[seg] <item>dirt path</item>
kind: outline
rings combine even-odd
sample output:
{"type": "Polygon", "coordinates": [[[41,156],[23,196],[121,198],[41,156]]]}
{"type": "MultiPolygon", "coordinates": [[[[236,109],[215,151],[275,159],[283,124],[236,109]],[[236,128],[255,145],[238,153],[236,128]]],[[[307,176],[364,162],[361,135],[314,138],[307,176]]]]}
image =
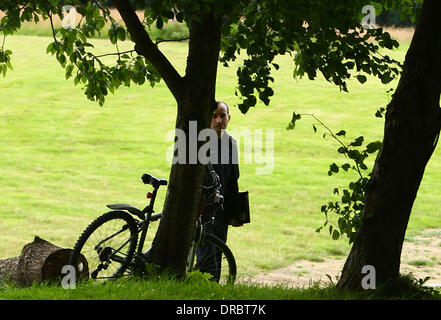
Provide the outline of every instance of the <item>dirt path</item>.
{"type": "MultiPolygon", "coordinates": [[[[401,260],[401,266],[400,273],[405,274],[411,273],[418,279],[423,279],[429,275],[430,279],[424,285],[436,286],[441,285],[441,229],[435,230],[426,230],[419,235],[408,239],[404,242],[401,260]]],[[[325,259],[321,262],[314,262],[306,260],[301,260],[290,266],[267,273],[260,274],[253,278],[252,281],[264,284],[280,284],[299,287],[307,287],[311,284],[318,281],[327,285],[330,281],[328,274],[334,283],[336,283],[344,264],[346,257],[342,259],[325,259]]]]}

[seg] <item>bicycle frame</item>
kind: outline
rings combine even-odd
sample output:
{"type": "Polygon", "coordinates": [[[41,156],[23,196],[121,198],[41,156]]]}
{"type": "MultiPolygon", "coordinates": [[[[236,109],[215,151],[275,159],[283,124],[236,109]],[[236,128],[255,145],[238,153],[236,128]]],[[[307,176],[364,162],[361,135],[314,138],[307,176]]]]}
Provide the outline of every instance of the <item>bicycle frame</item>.
{"type": "Polygon", "coordinates": [[[153,210],[156,197],[159,186],[158,187],[154,187],[153,191],[151,194],[150,202],[142,211],[143,215],[147,214],[147,216],[140,223],[141,235],[136,253],[140,254],[142,252],[149,225],[151,221],[155,221],[161,217],[162,213],[158,214],[158,218],[156,219],[152,219],[152,216],[154,212],[154,210],[153,210]]]}
{"type": "Polygon", "coordinates": [[[203,234],[203,226],[201,218],[203,209],[203,200],[199,209],[198,217],[196,223],[194,236],[192,242],[189,253],[187,261],[187,266],[191,266],[194,264],[194,260],[196,256],[196,249],[198,245],[202,240],[203,234]]]}
{"type": "MultiPolygon", "coordinates": [[[[153,215],[154,211],[153,209],[155,202],[158,189],[161,184],[155,183],[153,186],[153,191],[148,193],[146,197],[150,198],[150,203],[142,210],[127,204],[111,204],[106,206],[109,208],[115,210],[126,211],[140,219],[137,222],[139,227],[138,232],[140,235],[138,246],[135,252],[135,255],[141,254],[142,252],[147,233],[148,228],[150,223],[157,220],[161,217],[162,213],[160,213],[153,215]]],[[[109,238],[119,234],[117,233],[109,237],[109,238]]]]}
{"type": "MultiPolygon", "coordinates": [[[[148,228],[151,222],[155,221],[161,218],[162,212],[154,215],[154,206],[160,183],[153,183],[153,191],[148,193],[146,197],[150,198],[150,202],[142,211],[130,205],[124,204],[107,205],[108,208],[127,211],[141,219],[138,223],[140,236],[137,248],[135,252],[135,257],[143,254],[143,250],[148,228]]],[[[195,233],[189,255],[188,263],[193,264],[196,254],[195,249],[198,243],[202,240],[204,228],[201,219],[202,212],[204,207],[204,200],[202,200],[199,211],[199,215],[196,224],[195,233]]],[[[220,185],[219,179],[211,164],[208,164],[209,169],[213,179],[213,185],[207,187],[203,187],[203,191],[206,194],[213,191],[214,198],[213,203],[220,204],[222,207],[223,198],[219,191],[220,185]]],[[[151,183],[145,181],[143,176],[144,183],[151,183]]],[[[115,234],[110,237],[116,236],[115,234]]]]}

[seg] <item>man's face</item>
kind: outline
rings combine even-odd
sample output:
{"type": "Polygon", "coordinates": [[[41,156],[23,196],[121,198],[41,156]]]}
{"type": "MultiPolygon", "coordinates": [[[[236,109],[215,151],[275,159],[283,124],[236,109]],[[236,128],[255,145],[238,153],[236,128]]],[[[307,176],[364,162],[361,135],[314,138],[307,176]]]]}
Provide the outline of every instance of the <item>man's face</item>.
{"type": "Polygon", "coordinates": [[[214,111],[212,115],[211,128],[216,130],[217,133],[220,137],[221,133],[221,129],[225,130],[231,117],[232,116],[228,114],[228,111],[226,105],[222,103],[219,103],[216,110],[214,111]]]}

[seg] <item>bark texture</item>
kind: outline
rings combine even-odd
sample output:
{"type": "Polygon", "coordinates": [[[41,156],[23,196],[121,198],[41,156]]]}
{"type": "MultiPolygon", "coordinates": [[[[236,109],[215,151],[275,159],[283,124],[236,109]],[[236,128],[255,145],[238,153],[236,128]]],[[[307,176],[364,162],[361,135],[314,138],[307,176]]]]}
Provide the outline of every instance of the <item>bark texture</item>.
{"type": "MultiPolygon", "coordinates": [[[[39,283],[43,281],[54,282],[61,282],[62,275],[61,271],[64,266],[69,264],[69,259],[73,249],[61,248],[35,235],[34,241],[25,245],[22,250],[20,256],[2,260],[0,260],[0,280],[10,281],[16,285],[24,287],[32,285],[34,283],[39,283]]],[[[88,265],[83,256],[83,264],[88,265]]]]}
{"type": "Polygon", "coordinates": [[[359,289],[363,278],[362,267],[369,264],[375,267],[377,285],[399,276],[401,250],[412,207],[427,163],[435,149],[440,131],[441,117],[439,102],[441,89],[441,34],[438,15],[441,10],[441,2],[436,0],[425,0],[410,47],[406,55],[401,78],[391,101],[387,108],[383,144],[377,156],[371,178],[371,185],[366,195],[365,208],[361,227],[357,235],[344,267],[337,287],[359,289]]]}

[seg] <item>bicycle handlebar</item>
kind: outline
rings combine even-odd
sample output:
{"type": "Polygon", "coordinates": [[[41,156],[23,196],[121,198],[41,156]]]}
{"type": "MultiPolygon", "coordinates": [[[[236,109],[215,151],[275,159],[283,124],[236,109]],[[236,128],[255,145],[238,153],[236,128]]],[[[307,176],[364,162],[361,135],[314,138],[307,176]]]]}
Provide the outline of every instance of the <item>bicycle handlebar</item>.
{"type": "Polygon", "coordinates": [[[213,181],[213,185],[211,186],[219,185],[220,187],[220,180],[218,175],[215,171],[213,166],[210,162],[207,164],[209,171],[209,172],[213,181]]]}
{"type": "Polygon", "coordinates": [[[224,198],[221,193],[220,190],[221,186],[220,179],[218,175],[215,171],[212,164],[208,163],[207,165],[213,182],[213,184],[207,187],[208,186],[204,186],[202,187],[204,194],[209,196],[206,198],[206,205],[210,206],[210,205],[214,204],[216,205],[220,205],[221,208],[223,208],[224,198]],[[211,201],[207,201],[208,197],[211,201]]]}

